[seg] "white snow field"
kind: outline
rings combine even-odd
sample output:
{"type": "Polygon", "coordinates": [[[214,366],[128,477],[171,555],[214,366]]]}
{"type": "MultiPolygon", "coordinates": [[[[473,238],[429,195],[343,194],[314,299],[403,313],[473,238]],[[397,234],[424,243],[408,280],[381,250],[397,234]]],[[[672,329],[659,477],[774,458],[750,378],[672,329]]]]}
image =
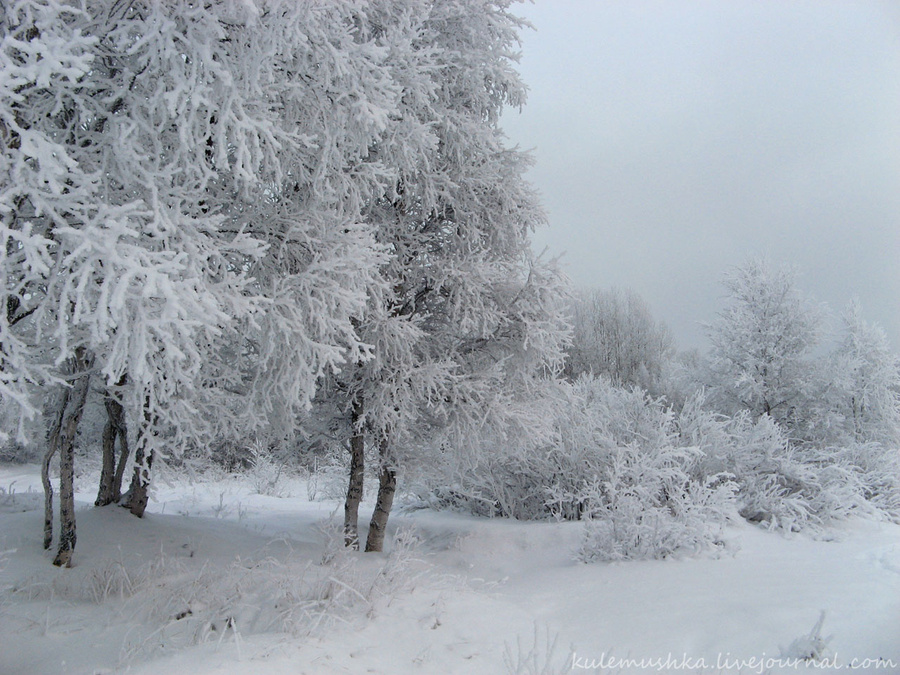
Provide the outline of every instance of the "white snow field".
{"type": "Polygon", "coordinates": [[[340,541],[341,501],[309,501],[305,482],[290,483],[281,498],[256,495],[247,480],[230,479],[191,485],[183,482],[157,486],[147,516],[139,521],[119,507],[93,508],[92,481],[83,480],[78,495],[78,540],[72,569],[56,569],[41,546],[42,496],[37,466],[6,466],[0,468],[0,667],[2,675],[107,673],[378,674],[641,673],[900,672],[900,525],[853,520],[819,538],[774,534],[744,523],[730,527],[727,545],[716,555],[654,561],[583,564],[572,560],[581,532],[580,524],[479,519],[453,513],[402,509],[391,518],[391,541],[383,555],[346,552],[340,541]],[[819,661],[798,660],[804,654],[818,654],[819,661]]]}

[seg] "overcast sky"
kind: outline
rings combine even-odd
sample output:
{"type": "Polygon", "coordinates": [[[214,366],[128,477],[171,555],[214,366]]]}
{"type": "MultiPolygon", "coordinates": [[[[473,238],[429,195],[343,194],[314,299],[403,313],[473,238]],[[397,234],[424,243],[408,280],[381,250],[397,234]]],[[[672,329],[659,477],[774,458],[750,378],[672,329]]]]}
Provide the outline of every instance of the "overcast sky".
{"type": "Polygon", "coordinates": [[[723,306],[722,273],[758,254],[797,267],[801,289],[839,314],[852,297],[859,297],[865,317],[884,326],[895,349],[900,348],[900,4],[894,0],[654,0],[536,0],[535,4],[514,5],[513,12],[532,21],[537,31],[524,30],[520,71],[531,92],[525,110],[506,112],[502,125],[514,143],[533,151],[537,164],[527,177],[540,190],[550,223],[535,234],[535,249],[564,254],[563,267],[577,286],[632,287],[672,329],[681,348],[707,347],[700,323],[711,321],[723,306]]]}

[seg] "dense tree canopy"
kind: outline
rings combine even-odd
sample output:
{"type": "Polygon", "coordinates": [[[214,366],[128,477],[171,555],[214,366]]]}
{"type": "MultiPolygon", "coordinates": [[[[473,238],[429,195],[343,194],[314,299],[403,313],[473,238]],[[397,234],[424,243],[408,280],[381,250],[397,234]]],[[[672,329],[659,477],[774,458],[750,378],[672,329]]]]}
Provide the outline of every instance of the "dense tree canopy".
{"type": "MultiPolygon", "coordinates": [[[[567,330],[559,310],[559,277],[529,254],[529,232],[543,216],[522,176],[526,157],[507,147],[497,125],[503,105],[521,106],[525,90],[512,66],[520,23],[507,10],[508,3],[479,0],[375,0],[361,3],[233,2],[212,3],[20,0],[7,7],[0,22],[0,92],[2,265],[6,311],[0,319],[1,395],[21,421],[35,415],[48,388],[95,374],[136,430],[139,469],[157,452],[257,432],[284,437],[294,431],[327,375],[335,382],[327,390],[356,432],[371,431],[392,471],[399,441],[409,442],[425,420],[444,427],[492,412],[502,422],[507,388],[558,368],[567,330]]],[[[58,430],[77,427],[79,414],[59,419],[58,430]]],[[[68,393],[55,404],[61,411],[73,407],[68,393]]]]}
{"type": "Polygon", "coordinates": [[[397,170],[370,156],[402,94],[386,65],[387,52],[356,30],[361,14],[350,5],[306,3],[125,3],[96,1],[82,7],[65,3],[17,2],[4,18],[2,124],[6,175],[0,200],[3,218],[7,311],[3,324],[4,396],[20,402],[26,415],[37,408],[26,385],[50,381],[56,365],[81,345],[97,353],[97,367],[110,385],[126,380],[132,408],[145,407],[157,423],[190,437],[213,430],[199,428],[200,421],[233,420],[221,410],[235,392],[254,419],[285,425],[313,396],[316,381],[329,367],[370,354],[351,322],[378,286],[378,266],[384,257],[361,213],[395,181],[397,170]]]}

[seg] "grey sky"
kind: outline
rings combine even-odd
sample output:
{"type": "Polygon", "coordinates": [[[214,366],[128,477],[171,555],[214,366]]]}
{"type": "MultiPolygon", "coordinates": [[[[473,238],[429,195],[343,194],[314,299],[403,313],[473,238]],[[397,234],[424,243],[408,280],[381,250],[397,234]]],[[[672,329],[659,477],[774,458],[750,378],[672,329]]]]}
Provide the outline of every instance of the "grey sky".
{"type": "Polygon", "coordinates": [[[563,267],[577,286],[624,286],[634,288],[673,330],[681,348],[707,346],[699,322],[711,321],[722,305],[721,274],[760,253],[797,267],[801,289],[839,314],[852,297],[859,297],[865,317],[884,326],[896,350],[900,345],[900,3],[887,0],[727,0],[536,0],[535,5],[514,5],[513,12],[530,20],[538,30],[525,30],[520,71],[531,92],[525,110],[506,113],[503,125],[513,142],[534,150],[537,165],[528,176],[540,191],[551,223],[535,235],[535,249],[564,254],[563,267]]]}

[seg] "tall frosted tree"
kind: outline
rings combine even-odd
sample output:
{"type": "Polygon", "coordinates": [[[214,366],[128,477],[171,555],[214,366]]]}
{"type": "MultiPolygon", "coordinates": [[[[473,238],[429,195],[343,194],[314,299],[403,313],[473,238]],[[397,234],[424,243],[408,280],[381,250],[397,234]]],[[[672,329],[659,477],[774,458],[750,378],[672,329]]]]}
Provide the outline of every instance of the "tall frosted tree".
{"type": "Polygon", "coordinates": [[[373,297],[358,330],[365,341],[373,345],[373,358],[344,369],[330,390],[350,427],[351,473],[345,512],[346,543],[358,547],[358,515],[365,441],[378,450],[379,489],[365,549],[381,551],[400,467],[435,429],[475,430],[488,422],[502,428],[515,413],[509,401],[529,388],[538,374],[558,369],[567,335],[560,279],[551,268],[531,258],[529,232],[544,219],[535,196],[522,177],[528,157],[507,146],[498,125],[502,107],[522,105],[525,89],[513,67],[520,23],[508,10],[509,3],[480,0],[434,0],[426,2],[374,2],[366,10],[368,21],[361,30],[388,51],[390,65],[403,94],[381,139],[370,149],[376,158],[398,172],[384,197],[373,200],[365,213],[389,259],[379,268],[387,285],[373,297]]]}
{"type": "Polygon", "coordinates": [[[875,442],[887,447],[900,451],[900,359],[892,350],[886,334],[880,327],[865,320],[858,303],[854,301],[843,314],[843,336],[831,362],[828,393],[833,410],[839,415],[842,429],[848,438],[858,443],[875,442]]]}
{"type": "MultiPolygon", "coordinates": [[[[427,428],[460,429],[510,424],[509,401],[559,365],[566,334],[558,276],[529,254],[529,231],[543,216],[522,176],[527,158],[506,146],[497,125],[502,106],[522,104],[524,88],[512,66],[519,24],[502,0],[377,0],[355,3],[226,0],[217,3],[19,0],[5,6],[0,23],[0,133],[3,143],[0,207],[4,255],[0,269],[7,304],[0,322],[0,395],[26,418],[36,412],[49,386],[60,388],[51,405],[45,484],[52,454],[59,451],[66,505],[71,486],[72,443],[91,378],[108,392],[108,453],[127,423],[134,439],[135,469],[128,496],[135,515],[144,510],[153,457],[222,436],[289,435],[322,383],[327,382],[360,450],[364,434],[380,452],[381,488],[367,548],[380,549],[399,464],[427,428]]],[[[69,564],[75,539],[73,510],[65,508],[60,564],[69,564]]],[[[100,503],[114,498],[120,469],[106,456],[100,503]]]]}

